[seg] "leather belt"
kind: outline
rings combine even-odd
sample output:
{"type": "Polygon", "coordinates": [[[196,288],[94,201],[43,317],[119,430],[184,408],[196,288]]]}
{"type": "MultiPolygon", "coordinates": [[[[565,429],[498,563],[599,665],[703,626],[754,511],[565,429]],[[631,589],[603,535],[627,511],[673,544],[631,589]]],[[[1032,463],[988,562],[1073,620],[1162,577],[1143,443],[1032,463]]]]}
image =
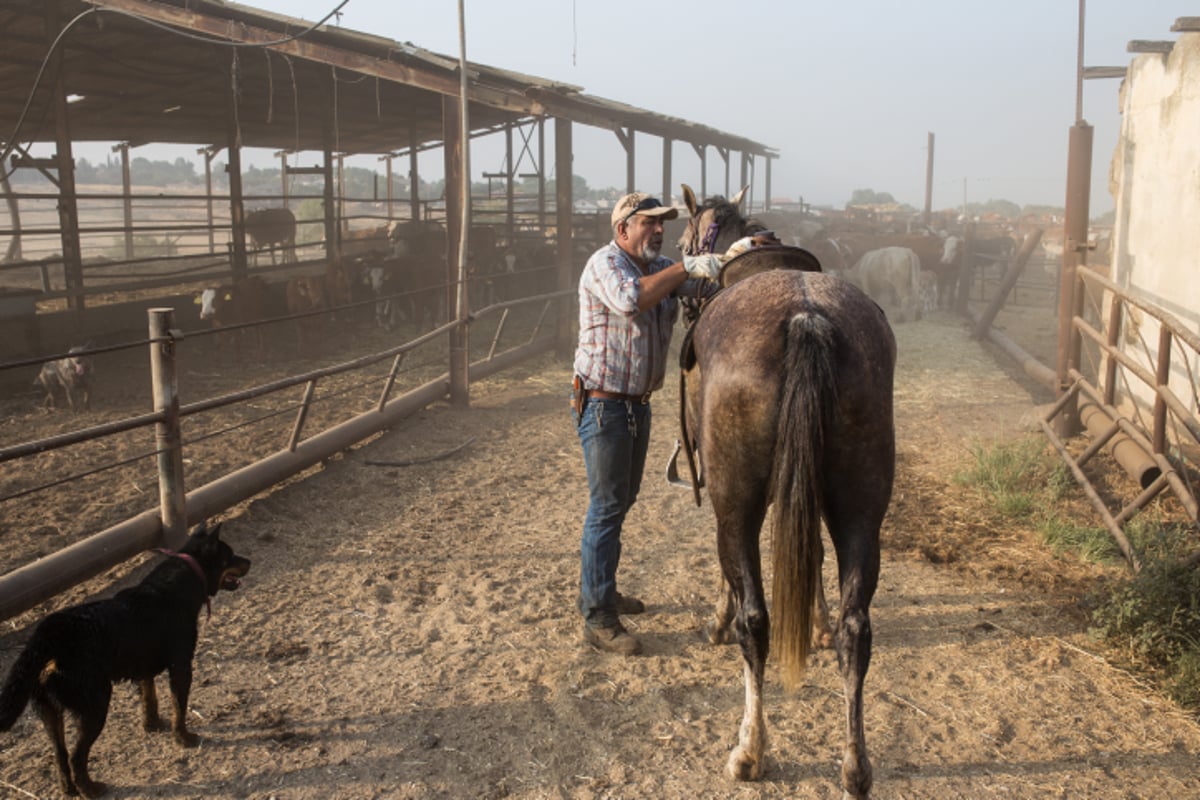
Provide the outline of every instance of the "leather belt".
{"type": "Polygon", "coordinates": [[[609,392],[601,390],[588,390],[588,397],[592,398],[622,401],[645,405],[650,402],[651,392],[640,395],[624,394],[609,392]]]}

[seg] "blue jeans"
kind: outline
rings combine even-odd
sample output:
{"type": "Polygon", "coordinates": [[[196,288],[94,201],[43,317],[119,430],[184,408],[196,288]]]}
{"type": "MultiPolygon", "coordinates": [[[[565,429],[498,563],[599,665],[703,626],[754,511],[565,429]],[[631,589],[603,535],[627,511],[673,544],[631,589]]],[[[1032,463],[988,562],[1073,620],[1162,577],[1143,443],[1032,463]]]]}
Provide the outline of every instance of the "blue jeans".
{"type": "Polygon", "coordinates": [[[588,399],[581,417],[572,411],[583,451],[589,488],[589,503],[581,538],[581,574],[578,607],[588,627],[610,627],[619,623],[616,607],[616,574],[621,552],[621,529],[626,514],[636,499],[641,483],[648,450],[651,417],[649,405],[606,399],[588,399]]]}

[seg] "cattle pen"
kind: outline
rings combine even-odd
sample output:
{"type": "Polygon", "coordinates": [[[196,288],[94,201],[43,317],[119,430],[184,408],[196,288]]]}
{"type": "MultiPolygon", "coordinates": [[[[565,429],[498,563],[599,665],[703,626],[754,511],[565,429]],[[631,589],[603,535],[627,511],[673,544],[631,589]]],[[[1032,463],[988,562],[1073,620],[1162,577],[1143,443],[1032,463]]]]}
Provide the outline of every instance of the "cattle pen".
{"type": "MultiPolygon", "coordinates": [[[[152,309],[148,314],[149,337],[142,342],[105,350],[143,349],[148,352],[154,411],[0,448],[0,463],[35,458],[74,446],[106,447],[106,440],[153,429],[153,444],[146,442],[138,456],[99,463],[70,475],[31,485],[6,480],[0,504],[26,498],[67,482],[128,466],[138,460],[154,460],[160,504],[38,560],[21,564],[22,554],[9,550],[0,584],[0,619],[8,618],[159,543],[178,545],[188,526],[213,516],[383,430],[415,411],[450,396],[450,377],[435,365],[448,354],[446,341],[453,330],[466,327],[486,337],[475,348],[468,375],[474,382],[554,347],[554,306],[562,307],[563,292],[494,304],[476,311],[468,322],[448,322],[400,344],[342,362],[197,401],[181,403],[178,377],[188,357],[203,358],[207,354],[194,346],[196,339],[212,338],[217,332],[183,336],[172,309],[152,309]],[[192,462],[192,448],[215,446],[211,439],[230,431],[289,417],[294,421],[282,429],[281,449],[186,492],[184,461],[192,462]],[[183,419],[209,413],[224,421],[205,423],[206,432],[185,441],[180,427],[183,419]],[[315,405],[325,405],[328,428],[314,433],[306,429],[315,405]],[[272,404],[263,412],[234,412],[235,404],[272,404]],[[290,389],[303,391],[298,401],[285,398],[290,389]],[[415,369],[404,364],[424,357],[415,369]],[[317,393],[331,382],[335,388],[317,393]]],[[[286,318],[252,323],[255,327],[288,322],[286,318]]],[[[272,450],[269,440],[259,440],[256,450],[272,450]]],[[[236,330],[221,330],[220,336],[238,335],[236,330]]]]}

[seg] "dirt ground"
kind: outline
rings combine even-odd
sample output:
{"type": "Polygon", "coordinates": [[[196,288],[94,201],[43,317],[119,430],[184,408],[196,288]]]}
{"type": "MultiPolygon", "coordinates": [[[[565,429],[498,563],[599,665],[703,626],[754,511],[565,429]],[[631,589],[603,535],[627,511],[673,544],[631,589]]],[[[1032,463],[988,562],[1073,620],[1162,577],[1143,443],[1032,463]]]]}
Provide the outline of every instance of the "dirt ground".
{"type": "MultiPolygon", "coordinates": [[[[743,700],[741,659],[736,648],[708,646],[698,635],[719,587],[711,513],[661,477],[677,429],[673,381],[656,399],[651,464],[641,497],[626,525],[621,588],[646,600],[649,613],[626,620],[645,643],[645,656],[624,659],[584,645],[575,606],[580,528],[586,500],[583,467],[565,403],[569,366],[547,359],[474,386],[469,411],[438,404],[309,475],[230,511],[224,536],[254,564],[240,591],[216,597],[211,620],[202,624],[189,724],[204,740],[194,751],[140,730],[135,688],[118,686],[105,731],[92,754],[93,775],[112,784],[111,797],[313,800],[332,798],[835,798],[843,737],[843,695],[832,651],[817,652],[800,691],[788,695],[769,671],[766,703],[770,732],[766,775],[758,784],[733,784],[721,772],[737,731],[743,700]],[[366,460],[421,459],[456,447],[475,439],[454,457],[406,467],[367,466],[366,460]]],[[[1086,635],[1086,593],[1112,572],[1048,553],[1031,532],[993,527],[976,493],[953,480],[971,461],[971,448],[1026,435],[1044,398],[986,346],[967,339],[961,319],[940,313],[922,322],[898,326],[898,479],[885,529],[881,585],[872,608],[876,647],[866,686],[866,727],[878,798],[1176,798],[1200,796],[1200,725],[1106,659],[1086,635]]],[[[0,739],[0,798],[57,797],[49,745],[32,713],[0,739]]],[[[42,608],[6,623],[0,638],[0,669],[6,671],[42,608]]],[[[31,534],[9,524],[5,547],[31,534]]],[[[83,589],[101,592],[121,569],[83,589]]]]}

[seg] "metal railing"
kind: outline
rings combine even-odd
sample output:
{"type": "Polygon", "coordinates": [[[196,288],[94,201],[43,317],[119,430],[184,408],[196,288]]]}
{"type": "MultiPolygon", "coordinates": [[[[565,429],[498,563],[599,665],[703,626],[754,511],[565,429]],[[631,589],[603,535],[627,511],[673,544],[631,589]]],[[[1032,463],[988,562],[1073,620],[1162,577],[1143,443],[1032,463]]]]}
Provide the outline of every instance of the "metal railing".
{"type": "MultiPolygon", "coordinates": [[[[1178,318],[1134,291],[1122,287],[1092,269],[1076,270],[1088,305],[1070,323],[1094,360],[1087,375],[1077,366],[1068,370],[1070,385],[1041,421],[1041,427],[1072,472],[1135,572],[1140,568],[1140,558],[1123,531],[1125,524],[1162,492],[1169,489],[1194,527],[1200,527],[1196,480],[1200,473],[1200,391],[1195,370],[1200,361],[1200,338],[1178,318]],[[1106,450],[1140,483],[1141,492],[1113,514],[1082,468],[1096,454],[1106,450]],[[1072,407],[1077,403],[1081,420],[1092,441],[1082,453],[1073,456],[1051,422],[1072,407]],[[1157,328],[1152,342],[1145,337],[1146,328],[1157,328]]],[[[1200,564],[1200,547],[1186,561],[1200,564]]]]}

